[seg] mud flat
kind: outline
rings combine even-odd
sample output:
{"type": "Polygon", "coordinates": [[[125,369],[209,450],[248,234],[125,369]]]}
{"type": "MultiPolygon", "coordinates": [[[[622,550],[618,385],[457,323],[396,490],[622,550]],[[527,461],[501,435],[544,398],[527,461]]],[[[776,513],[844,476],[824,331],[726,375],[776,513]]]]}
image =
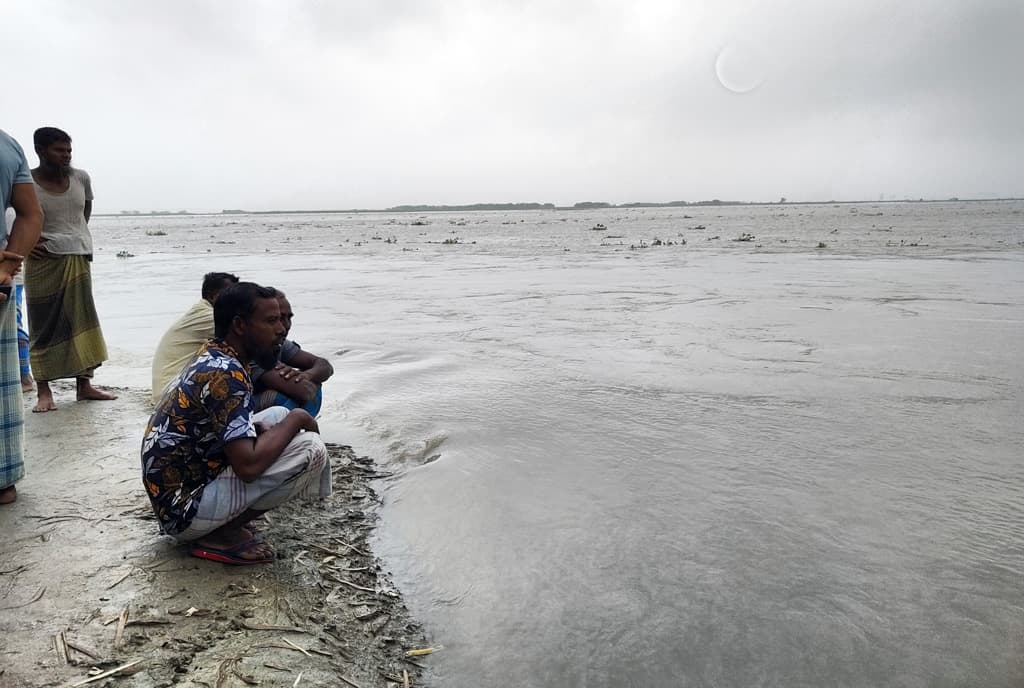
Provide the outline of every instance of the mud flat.
{"type": "Polygon", "coordinates": [[[278,561],[267,566],[231,567],[190,557],[184,549],[159,536],[139,476],[139,443],[148,414],[144,393],[122,388],[115,402],[75,402],[71,386],[56,387],[58,412],[26,415],[27,476],[19,484],[19,502],[0,510],[0,686],[7,688],[84,685],[135,688],[169,686],[228,688],[239,686],[357,686],[420,685],[427,658],[406,656],[428,645],[369,546],[378,500],[371,483],[382,476],[369,458],[356,456],[348,446],[330,445],[336,493],[325,502],[290,505],[270,513],[258,527],[277,550],[278,561]],[[115,676],[102,675],[124,666],[115,676]]]}

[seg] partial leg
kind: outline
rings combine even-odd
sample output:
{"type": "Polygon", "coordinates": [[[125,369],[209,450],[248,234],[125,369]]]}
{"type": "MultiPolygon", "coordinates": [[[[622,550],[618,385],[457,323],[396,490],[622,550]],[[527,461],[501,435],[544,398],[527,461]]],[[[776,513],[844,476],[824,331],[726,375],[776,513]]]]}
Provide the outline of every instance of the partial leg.
{"type": "Polygon", "coordinates": [[[263,511],[248,509],[230,522],[216,529],[193,543],[193,555],[198,550],[209,552],[221,552],[230,551],[232,556],[244,561],[257,562],[263,562],[273,559],[274,551],[269,545],[255,538],[252,532],[245,528],[245,524],[262,515],[263,511]]]}
{"type": "Polygon", "coordinates": [[[39,413],[57,410],[48,381],[41,380],[37,380],[37,402],[31,411],[34,413],[39,413]]]}
{"type": "Polygon", "coordinates": [[[77,393],[77,400],[114,400],[118,398],[116,395],[99,388],[92,385],[89,377],[76,377],[77,393]]]}

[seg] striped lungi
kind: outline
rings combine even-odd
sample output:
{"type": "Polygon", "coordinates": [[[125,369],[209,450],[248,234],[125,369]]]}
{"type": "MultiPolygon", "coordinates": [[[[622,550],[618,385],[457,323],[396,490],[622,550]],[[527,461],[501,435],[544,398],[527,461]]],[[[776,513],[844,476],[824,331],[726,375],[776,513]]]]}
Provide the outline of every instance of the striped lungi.
{"type": "Polygon", "coordinates": [[[20,371],[23,378],[31,373],[29,361],[29,337],[25,322],[27,318],[23,319],[24,287],[24,283],[17,283],[15,286],[15,293],[17,336],[19,353],[20,371]]]}
{"type": "Polygon", "coordinates": [[[108,356],[92,294],[90,262],[85,255],[51,255],[41,257],[30,256],[25,263],[25,280],[30,336],[30,359],[32,371],[37,380],[45,381],[73,377],[91,377],[94,371],[108,356]]]}
{"type": "Polygon", "coordinates": [[[23,426],[23,403],[20,377],[15,306],[13,296],[0,305],[0,489],[8,487],[24,476],[24,466],[22,448],[23,426]]]}
{"type": "MultiPolygon", "coordinates": [[[[294,498],[305,499],[329,497],[332,492],[331,471],[327,450],[318,433],[302,432],[295,436],[278,459],[258,479],[247,483],[238,478],[231,467],[226,468],[202,490],[196,514],[186,529],[174,536],[176,540],[186,542],[198,539],[234,520],[248,510],[266,511],[294,498]]],[[[254,423],[273,425],[283,420],[289,411],[281,407],[273,407],[253,415],[254,423]]]]}

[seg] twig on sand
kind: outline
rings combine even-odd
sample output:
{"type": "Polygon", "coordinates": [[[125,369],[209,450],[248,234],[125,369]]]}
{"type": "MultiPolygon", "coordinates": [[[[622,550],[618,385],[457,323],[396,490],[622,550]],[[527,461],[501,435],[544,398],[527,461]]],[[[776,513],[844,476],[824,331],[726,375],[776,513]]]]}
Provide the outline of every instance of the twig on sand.
{"type": "Polygon", "coordinates": [[[324,577],[329,580],[339,583],[358,590],[377,594],[379,591],[375,589],[359,585],[345,579],[334,576],[329,576],[325,575],[324,577]]]}
{"type": "Polygon", "coordinates": [[[433,653],[441,648],[429,647],[423,648],[413,649],[406,651],[405,656],[408,657],[418,657],[428,655],[433,653]]]}
{"type": "Polygon", "coordinates": [[[172,619],[152,618],[149,619],[135,619],[127,621],[125,625],[128,626],[146,626],[169,625],[176,623],[172,619]]]}
{"type": "Polygon", "coordinates": [[[16,609],[28,606],[36,602],[43,597],[46,591],[46,586],[41,586],[33,597],[26,602],[19,604],[0,607],[0,610],[5,610],[16,609]]]}
{"type": "Polygon", "coordinates": [[[105,679],[109,677],[114,676],[125,670],[140,664],[144,660],[137,660],[104,672],[103,672],[72,685],[71,688],[77,688],[84,685],[105,679]]]}
{"type": "Polygon", "coordinates": [[[296,688],[298,687],[301,680],[304,672],[300,671],[292,685],[292,688],[296,688]]]}
{"type": "MultiPolygon", "coordinates": [[[[306,545],[324,552],[328,554],[332,554],[336,556],[344,556],[344,554],[335,550],[323,546],[319,544],[301,541],[306,545]]],[[[343,541],[339,540],[339,544],[350,551],[363,556],[368,556],[370,555],[354,546],[343,541]]]]}
{"type": "Polygon", "coordinates": [[[116,521],[112,514],[101,518],[94,518],[73,514],[59,514],[55,515],[44,516],[40,515],[27,515],[26,518],[33,518],[38,519],[41,524],[50,524],[72,520],[80,520],[89,521],[95,523],[99,523],[107,521],[116,521]]]}
{"type": "Polygon", "coordinates": [[[117,580],[106,587],[106,590],[110,590],[118,585],[130,576],[134,569],[131,569],[123,575],[117,580]]]}
{"type": "Polygon", "coordinates": [[[114,647],[118,649],[122,646],[124,638],[124,632],[128,621],[129,613],[129,608],[127,605],[122,611],[118,619],[118,623],[114,639],[114,647]]]}
{"type": "Polygon", "coordinates": [[[295,649],[301,652],[308,657],[312,657],[312,655],[305,649],[301,647],[284,637],[282,637],[283,642],[295,649]]]}
{"type": "Polygon", "coordinates": [[[344,682],[354,688],[361,688],[361,686],[357,683],[338,673],[338,677],[344,682]]]}
{"type": "Polygon", "coordinates": [[[295,626],[274,625],[258,624],[244,619],[238,623],[243,628],[247,630],[260,631],[268,631],[291,632],[307,634],[311,633],[311,631],[295,626]]]}
{"type": "Polygon", "coordinates": [[[68,647],[64,630],[53,635],[53,644],[56,652],[61,663],[65,664],[69,663],[68,647]]]}
{"type": "Polygon", "coordinates": [[[68,647],[98,662],[102,662],[104,658],[99,655],[95,652],[73,641],[65,639],[65,642],[68,647]]]}
{"type": "Polygon", "coordinates": [[[403,688],[410,688],[410,682],[409,675],[407,670],[403,669],[403,688]]]}

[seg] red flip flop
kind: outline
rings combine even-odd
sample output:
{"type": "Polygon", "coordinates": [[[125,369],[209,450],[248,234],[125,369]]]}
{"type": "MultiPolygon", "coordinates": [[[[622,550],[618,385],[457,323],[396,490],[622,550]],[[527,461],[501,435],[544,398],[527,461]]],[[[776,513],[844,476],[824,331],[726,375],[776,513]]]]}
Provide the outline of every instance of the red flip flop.
{"type": "Polygon", "coordinates": [[[250,565],[272,563],[275,559],[273,553],[263,558],[251,559],[240,556],[256,546],[263,544],[262,539],[254,538],[229,548],[215,548],[196,545],[190,549],[190,554],[195,557],[231,565],[250,565]]]}

